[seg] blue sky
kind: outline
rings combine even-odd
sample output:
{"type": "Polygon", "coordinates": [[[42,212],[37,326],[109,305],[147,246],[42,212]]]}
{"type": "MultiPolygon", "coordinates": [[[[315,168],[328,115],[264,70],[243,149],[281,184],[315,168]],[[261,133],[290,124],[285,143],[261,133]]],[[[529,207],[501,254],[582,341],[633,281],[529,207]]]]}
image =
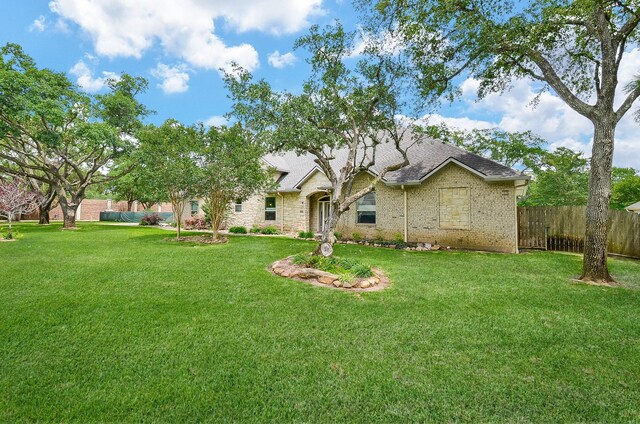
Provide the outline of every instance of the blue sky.
{"type": "MultiPolygon", "coordinates": [[[[292,51],[294,40],[305,32],[311,24],[326,24],[338,17],[347,28],[356,29],[358,18],[349,1],[297,0],[181,0],[79,0],[23,1],[9,0],[4,3],[5,11],[0,17],[0,43],[17,42],[41,66],[68,73],[69,77],[90,92],[100,92],[104,77],[112,73],[124,72],[149,78],[150,88],[141,100],[157,113],[148,120],[158,124],[171,117],[188,124],[198,121],[220,124],[230,105],[217,69],[233,59],[251,70],[257,77],[267,79],[275,88],[296,91],[309,72],[301,51],[292,51]]],[[[589,122],[572,111],[553,93],[543,93],[536,109],[530,105],[536,94],[535,85],[526,80],[516,81],[510,91],[501,95],[493,94],[479,102],[475,98],[476,80],[462,80],[463,95],[456,103],[444,106],[429,118],[432,123],[444,122],[464,129],[498,127],[511,131],[532,130],[548,140],[550,149],[563,146],[582,151],[589,157],[592,128],[589,122]]],[[[619,123],[614,164],[640,169],[640,141],[636,135],[639,126],[629,116],[619,123]]],[[[640,66],[640,51],[637,46],[629,50],[622,65],[621,80],[632,77],[640,66]]]]}

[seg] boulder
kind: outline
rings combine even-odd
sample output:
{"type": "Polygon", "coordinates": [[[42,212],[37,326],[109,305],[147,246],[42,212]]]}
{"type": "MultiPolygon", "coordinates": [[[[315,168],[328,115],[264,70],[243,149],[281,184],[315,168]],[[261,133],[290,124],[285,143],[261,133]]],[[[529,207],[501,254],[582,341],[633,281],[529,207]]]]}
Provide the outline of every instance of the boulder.
{"type": "Polygon", "coordinates": [[[334,277],[324,276],[320,276],[318,280],[319,282],[326,285],[330,285],[333,284],[336,279],[334,277]]]}
{"type": "Polygon", "coordinates": [[[353,282],[347,281],[343,282],[342,283],[342,287],[345,288],[352,288],[353,286],[353,282]]]}
{"type": "Polygon", "coordinates": [[[342,285],[341,281],[339,279],[335,279],[332,284],[336,287],[341,287],[342,285]]]}
{"type": "Polygon", "coordinates": [[[371,287],[371,283],[370,283],[369,279],[365,279],[361,281],[360,280],[359,287],[365,289],[363,288],[367,288],[371,287]]]}

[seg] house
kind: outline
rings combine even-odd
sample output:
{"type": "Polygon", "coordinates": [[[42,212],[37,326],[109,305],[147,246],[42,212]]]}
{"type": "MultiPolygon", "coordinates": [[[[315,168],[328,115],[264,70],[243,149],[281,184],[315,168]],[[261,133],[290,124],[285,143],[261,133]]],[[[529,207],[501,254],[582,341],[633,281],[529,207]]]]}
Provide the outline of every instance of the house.
{"type": "Polygon", "coordinates": [[[626,207],[625,210],[630,212],[639,213],[640,213],[640,201],[626,207]]]}
{"type": "MultiPolygon", "coordinates": [[[[336,229],[344,237],[380,238],[392,240],[402,237],[403,241],[436,243],[453,247],[509,252],[517,252],[517,197],[525,194],[529,177],[493,161],[436,140],[428,139],[408,149],[410,164],[402,169],[388,174],[376,186],[374,191],[362,197],[343,214],[336,229]]],[[[292,152],[264,156],[264,162],[274,170],[277,181],[277,189],[234,204],[227,219],[227,226],[243,225],[247,227],[272,225],[284,232],[312,231],[321,232],[330,207],[329,196],[331,185],[310,154],[299,156],[292,152]]],[[[372,174],[397,161],[400,155],[390,143],[378,146],[375,165],[371,170],[372,174]]],[[[357,177],[353,190],[363,187],[371,177],[367,172],[357,177]]],[[[336,152],[336,168],[346,160],[347,150],[336,152]]]]}

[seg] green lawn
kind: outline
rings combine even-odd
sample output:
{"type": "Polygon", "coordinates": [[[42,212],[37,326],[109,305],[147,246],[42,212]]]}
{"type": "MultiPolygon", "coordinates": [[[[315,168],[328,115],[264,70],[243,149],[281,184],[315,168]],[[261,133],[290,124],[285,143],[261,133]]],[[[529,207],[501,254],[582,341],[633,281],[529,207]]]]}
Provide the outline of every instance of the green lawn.
{"type": "Polygon", "coordinates": [[[274,260],[311,249],[314,243],[282,238],[233,237],[228,245],[198,246],[163,242],[171,233],[160,229],[82,224],[80,230],[61,232],[58,225],[42,228],[26,224],[18,227],[24,239],[0,245],[0,422],[29,421],[81,422],[130,421],[345,422],[487,421],[534,422],[567,421],[640,422],[640,261],[610,260],[611,271],[627,288],[607,288],[571,283],[580,270],[580,256],[548,253],[513,255],[453,252],[402,252],[356,246],[337,246],[336,253],[382,267],[394,281],[385,291],[357,294],[317,287],[271,275],[265,268],[274,260]]]}

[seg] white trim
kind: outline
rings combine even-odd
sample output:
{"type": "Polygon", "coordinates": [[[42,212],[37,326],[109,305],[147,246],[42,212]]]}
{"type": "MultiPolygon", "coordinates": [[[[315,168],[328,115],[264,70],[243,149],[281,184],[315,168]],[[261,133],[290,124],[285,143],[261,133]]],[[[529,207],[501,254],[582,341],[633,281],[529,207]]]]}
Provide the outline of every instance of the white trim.
{"type": "Polygon", "coordinates": [[[321,173],[325,175],[323,171],[317,166],[314,166],[302,179],[292,186],[297,188],[298,187],[306,182],[316,171],[321,173]]]}
{"type": "Polygon", "coordinates": [[[488,177],[484,174],[474,169],[455,159],[450,157],[435,168],[431,171],[422,177],[418,180],[422,183],[423,182],[437,172],[442,169],[448,164],[453,163],[480,177],[481,178],[486,180],[488,177]]]}

